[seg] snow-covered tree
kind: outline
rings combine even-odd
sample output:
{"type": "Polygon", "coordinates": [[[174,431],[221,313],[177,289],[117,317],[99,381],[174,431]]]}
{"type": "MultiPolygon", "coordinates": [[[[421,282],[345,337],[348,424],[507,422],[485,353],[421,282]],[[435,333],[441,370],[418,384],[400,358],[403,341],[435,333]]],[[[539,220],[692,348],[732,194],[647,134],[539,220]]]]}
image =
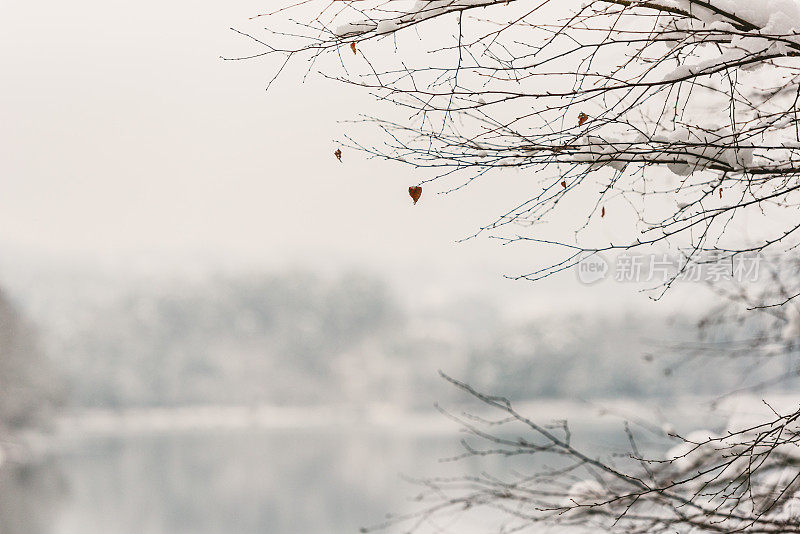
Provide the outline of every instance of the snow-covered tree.
{"type": "MultiPolygon", "coordinates": [[[[548,0],[306,0],[255,19],[268,21],[267,35],[238,30],[258,47],[250,57],[280,58],[278,71],[295,58],[354,89],[365,89],[383,106],[376,117],[362,118],[383,133],[382,139],[347,136],[344,146],[424,171],[425,191],[447,192],[512,168],[531,177],[533,194],[479,228],[508,242],[527,242],[562,249],[563,257],[520,276],[533,281],[554,274],[604,251],[680,247],[688,260],[704,261],[705,254],[731,260],[742,253],[791,251],[798,242],[797,204],[800,199],[800,123],[797,116],[800,86],[800,2],[789,0],[548,0]],[[597,228],[613,217],[622,230],[611,239],[597,228]],[[289,13],[298,21],[292,29],[281,18],[289,13]]],[[[524,418],[505,399],[489,396],[451,378],[454,383],[532,433],[530,438],[509,439],[484,420],[463,419],[466,428],[489,444],[486,449],[467,449],[474,455],[555,455],[564,461],[559,468],[511,478],[484,476],[429,482],[431,505],[409,519],[420,525],[431,518],[489,508],[506,516],[508,531],[541,521],[596,522],[605,530],[631,532],[800,532],[798,448],[800,410],[776,410],[762,421],[732,426],[724,433],[674,437],[680,444],[663,459],[643,458],[631,433],[631,463],[617,467],[571,445],[569,428],[551,429],[524,418]]],[[[736,297],[776,319],[768,327],[785,341],[800,335],[800,315],[792,311],[798,291],[771,288],[753,302],[736,297]]],[[[775,350],[791,353],[786,342],[775,350]]]]}
{"type": "Polygon", "coordinates": [[[3,291],[0,291],[0,436],[21,428],[41,423],[60,395],[52,370],[47,359],[40,349],[33,326],[25,320],[3,291]]]}

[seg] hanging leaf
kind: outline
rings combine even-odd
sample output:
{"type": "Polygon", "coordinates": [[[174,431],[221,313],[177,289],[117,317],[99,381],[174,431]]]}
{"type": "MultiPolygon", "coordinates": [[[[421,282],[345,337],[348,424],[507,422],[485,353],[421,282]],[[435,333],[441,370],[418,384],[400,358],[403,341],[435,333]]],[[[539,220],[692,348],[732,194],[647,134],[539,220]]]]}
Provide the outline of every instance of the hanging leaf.
{"type": "Polygon", "coordinates": [[[351,51],[352,49],[353,54],[356,54],[356,44],[355,42],[351,42],[350,45],[351,51]]]}
{"type": "Polygon", "coordinates": [[[602,219],[605,215],[605,207],[602,207],[601,210],[601,217],[602,219]]]}
{"type": "Polygon", "coordinates": [[[721,200],[723,195],[722,192],[722,188],[719,188],[719,196],[721,200]]]}
{"type": "Polygon", "coordinates": [[[409,188],[409,194],[413,200],[413,201],[415,205],[420,198],[422,194],[422,187],[420,186],[412,186],[410,187],[409,188]]]}
{"type": "Polygon", "coordinates": [[[562,181],[561,184],[561,186],[565,189],[567,188],[567,184],[566,181],[562,181]]]}
{"type": "Polygon", "coordinates": [[[578,126],[582,126],[588,119],[588,115],[583,112],[580,112],[578,116],[578,126]]]}
{"type": "Polygon", "coordinates": [[[333,153],[340,162],[342,161],[342,153],[341,149],[340,149],[336,148],[338,149],[333,153]]]}

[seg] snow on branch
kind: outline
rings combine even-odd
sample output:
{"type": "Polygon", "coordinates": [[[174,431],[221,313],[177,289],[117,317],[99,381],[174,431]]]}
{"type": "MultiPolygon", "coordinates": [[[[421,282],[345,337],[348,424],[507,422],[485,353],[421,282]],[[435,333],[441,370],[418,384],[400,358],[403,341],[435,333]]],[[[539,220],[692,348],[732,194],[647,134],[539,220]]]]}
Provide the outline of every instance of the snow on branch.
{"type": "Polygon", "coordinates": [[[469,412],[459,416],[440,410],[461,426],[466,436],[462,441],[465,452],[452,460],[483,457],[526,458],[546,466],[533,473],[515,471],[503,477],[483,473],[471,476],[419,480],[421,510],[390,518],[385,523],[361,530],[366,533],[402,523],[410,532],[426,531],[425,525],[436,526],[440,519],[459,517],[466,525],[499,512],[505,517],[501,532],[534,531],[539,524],[556,523],[563,526],[579,526],[593,532],[621,532],[637,534],[719,532],[800,533],[798,521],[800,478],[796,470],[800,462],[800,411],[779,412],[769,405],[770,416],[756,422],[741,418],[732,420],[722,432],[699,430],[680,437],[672,428],[649,424],[623,425],[629,444],[628,452],[611,459],[591,455],[573,442],[569,425],[565,422],[543,425],[523,415],[505,398],[487,395],[460,381],[443,374],[445,379],[490,409],[492,414],[469,412]],[[640,443],[648,436],[665,437],[675,443],[665,454],[651,456],[642,452],[640,443]]]}
{"type": "MultiPolygon", "coordinates": [[[[796,272],[800,227],[797,217],[800,201],[800,0],[512,0],[310,0],[268,16],[266,35],[238,30],[258,48],[244,59],[278,57],[277,74],[292,60],[343,84],[344,89],[373,95],[376,107],[361,119],[381,136],[346,136],[342,147],[412,168],[429,192],[449,193],[511,169],[530,183],[526,195],[476,230],[506,242],[555,247],[564,255],[517,278],[537,280],[571,268],[595,254],[659,246],[678,248],[688,264],[710,253],[722,261],[769,250],[781,254],[796,272]],[[611,232],[610,218],[622,232],[611,232]],[[283,20],[289,11],[301,16],[283,20]]],[[[595,527],[597,531],[636,533],[743,532],[774,533],[800,532],[800,413],[796,408],[774,410],[752,425],[733,422],[721,431],[680,436],[671,431],[654,430],[675,443],[668,455],[644,456],[630,428],[628,463],[597,458],[573,445],[568,425],[543,426],[523,416],[505,399],[487,395],[447,376],[448,381],[501,415],[494,421],[478,415],[453,416],[473,439],[464,441],[465,457],[544,455],[555,467],[507,478],[485,475],[422,482],[422,511],[389,520],[417,526],[481,509],[501,513],[508,531],[527,529],[543,521],[595,527]],[[509,437],[506,424],[516,425],[520,437],[509,437]]],[[[744,290],[730,293],[738,307],[744,302],[769,318],[719,349],[720,354],[751,357],[796,353],[800,338],[800,314],[792,307],[800,289],[776,279],[753,298],[744,290]]],[[[708,322],[743,330],[739,308],[718,310],[708,322]]],[[[687,355],[714,351],[713,344],[699,342],[687,355]]]]}
{"type": "MultiPolygon", "coordinates": [[[[612,249],[629,249],[661,242],[697,249],[750,250],[754,244],[725,229],[740,217],[779,207],[799,206],[800,144],[797,109],[800,94],[800,3],[794,0],[596,0],[588,2],[544,0],[529,2],[498,0],[348,0],[300,4],[306,22],[270,19],[266,37],[245,33],[263,50],[249,56],[281,57],[280,70],[292,59],[306,58],[309,70],[322,68],[325,76],[376,96],[376,112],[362,118],[385,135],[379,143],[348,137],[343,145],[397,163],[412,166],[443,193],[459,189],[502,169],[530,170],[539,191],[477,229],[509,242],[556,243],[569,253],[562,262],[520,277],[533,279],[569,268],[589,254],[612,249]],[[557,211],[590,193],[594,204],[573,219],[578,248],[542,227],[557,211]],[[591,235],[599,217],[623,212],[634,216],[635,237],[602,244],[591,235]],[[649,212],[653,198],[673,206],[672,212],[649,212]]],[[[796,236],[793,228],[780,228],[758,240],[768,244],[792,241],[796,236]]]]}

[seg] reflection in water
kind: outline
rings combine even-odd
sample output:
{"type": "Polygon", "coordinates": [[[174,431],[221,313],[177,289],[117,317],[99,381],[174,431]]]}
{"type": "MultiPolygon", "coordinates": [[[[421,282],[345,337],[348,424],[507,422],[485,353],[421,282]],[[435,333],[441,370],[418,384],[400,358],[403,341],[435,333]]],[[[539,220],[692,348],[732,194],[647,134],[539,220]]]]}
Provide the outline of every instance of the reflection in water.
{"type": "Polygon", "coordinates": [[[83,534],[87,532],[126,534],[228,533],[232,534],[354,532],[364,525],[380,521],[386,512],[407,507],[406,498],[415,489],[400,479],[399,473],[430,473],[436,466],[436,458],[454,453],[457,442],[452,435],[427,437],[361,432],[352,434],[314,430],[247,433],[170,435],[117,438],[72,444],[71,451],[60,458],[59,464],[68,479],[69,495],[52,531],[59,534],[83,534]]]}
{"type": "MultiPolygon", "coordinates": [[[[500,471],[496,458],[443,464],[437,460],[460,452],[458,434],[405,432],[382,428],[209,431],[168,434],[71,439],[61,443],[53,460],[38,466],[0,468],[0,534],[253,534],[356,533],[360,527],[379,523],[387,512],[411,511],[415,505],[407,498],[415,494],[416,488],[402,479],[401,474],[423,477],[489,470],[500,471]]],[[[612,446],[619,444],[619,424],[583,427],[583,435],[612,446]]],[[[513,469],[531,468],[531,458],[524,458],[513,469]]]]}

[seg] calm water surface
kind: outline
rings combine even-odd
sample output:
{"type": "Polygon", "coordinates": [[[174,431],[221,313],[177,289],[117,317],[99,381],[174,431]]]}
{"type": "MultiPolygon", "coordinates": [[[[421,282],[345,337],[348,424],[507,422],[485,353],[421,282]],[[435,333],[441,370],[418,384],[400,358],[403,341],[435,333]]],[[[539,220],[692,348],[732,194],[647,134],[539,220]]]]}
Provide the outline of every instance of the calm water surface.
{"type": "MultiPolygon", "coordinates": [[[[410,499],[418,489],[400,475],[416,477],[505,470],[498,459],[470,459],[453,464],[437,461],[460,452],[458,427],[443,419],[440,425],[447,430],[407,430],[401,427],[358,425],[326,428],[197,430],[136,435],[108,435],[62,439],[46,460],[30,466],[6,465],[0,469],[0,534],[281,534],[356,533],[360,527],[379,523],[386,513],[413,510],[410,499]]],[[[599,455],[625,443],[619,419],[587,420],[573,425],[576,443],[592,441],[599,455]]],[[[533,467],[530,457],[516,467],[533,467]]]]}

